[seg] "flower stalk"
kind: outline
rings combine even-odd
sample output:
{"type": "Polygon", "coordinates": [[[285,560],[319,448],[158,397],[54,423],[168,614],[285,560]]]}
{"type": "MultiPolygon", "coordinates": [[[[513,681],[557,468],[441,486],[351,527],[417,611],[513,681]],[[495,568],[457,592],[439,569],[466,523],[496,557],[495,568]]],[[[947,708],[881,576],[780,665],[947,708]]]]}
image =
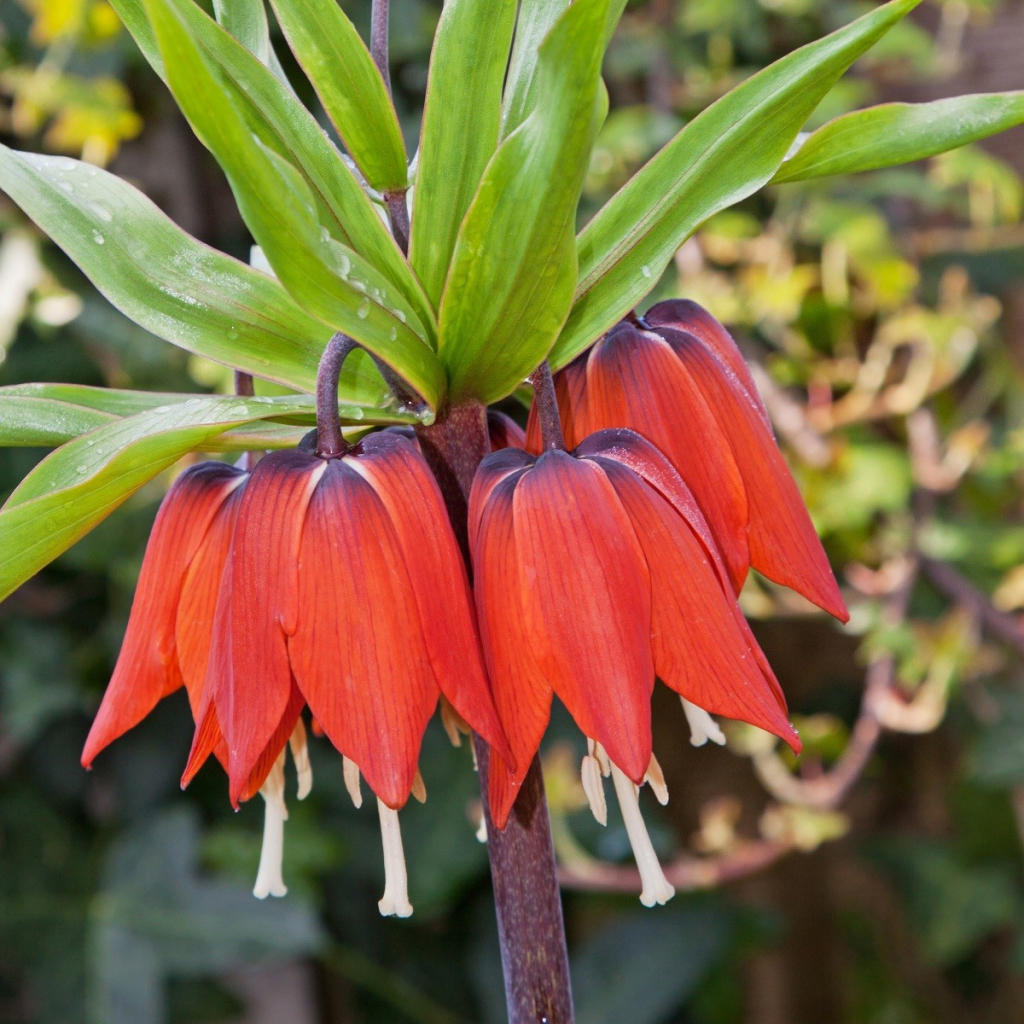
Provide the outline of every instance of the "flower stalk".
{"type": "Polygon", "coordinates": [[[565,450],[566,445],[559,412],[553,377],[549,363],[545,360],[528,379],[534,388],[535,404],[541,430],[544,451],[565,450]]]}
{"type": "Polygon", "coordinates": [[[316,384],[317,454],[325,458],[338,458],[347,451],[348,445],[342,433],[338,408],[338,387],[341,370],[346,358],[358,345],[353,339],[340,332],[332,336],[325,349],[318,368],[316,384]]]}

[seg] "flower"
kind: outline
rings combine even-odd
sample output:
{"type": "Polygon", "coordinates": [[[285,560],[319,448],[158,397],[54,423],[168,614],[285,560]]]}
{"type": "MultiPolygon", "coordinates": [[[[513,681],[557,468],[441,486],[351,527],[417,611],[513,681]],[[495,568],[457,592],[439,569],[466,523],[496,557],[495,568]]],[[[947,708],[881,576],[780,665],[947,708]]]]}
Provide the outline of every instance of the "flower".
{"type": "MultiPolygon", "coordinates": [[[[230,799],[236,805],[261,791],[266,803],[263,851],[255,894],[283,895],[284,752],[290,741],[299,771],[299,797],[305,796],[311,781],[301,715],[304,705],[344,758],[345,779],[358,805],[360,773],[377,797],[384,846],[386,883],[380,911],[401,916],[411,914],[397,810],[422,787],[417,765],[424,729],[442,694],[466,723],[514,761],[494,706],[483,665],[464,568],[438,487],[416,446],[397,434],[381,431],[332,459],[300,450],[274,452],[261,459],[248,477],[237,479],[230,526],[219,545],[182,544],[176,535],[159,530],[159,550],[168,550],[175,574],[162,600],[177,617],[177,643],[184,676],[201,680],[193,704],[197,727],[183,785],[213,752],[228,770],[230,799]],[[181,658],[182,636],[190,636],[189,657],[181,658]],[[179,576],[186,580],[177,597],[172,591],[179,576]]],[[[128,681],[137,657],[127,642],[114,677],[128,681]]],[[[151,585],[136,598],[141,609],[151,590],[165,584],[155,557],[151,585]]],[[[162,508],[161,519],[178,520],[185,512],[178,498],[162,508]]],[[[113,706],[124,700],[123,687],[104,698],[113,706]]],[[[159,644],[141,635],[138,646],[159,644]]]]}
{"type": "Polygon", "coordinates": [[[582,775],[596,815],[603,816],[598,773],[611,773],[644,882],[644,903],[663,902],[673,893],[659,868],[639,814],[634,786],[650,780],[660,786],[660,771],[652,755],[650,699],[656,675],[692,705],[689,714],[710,737],[718,731],[707,711],[743,720],[781,736],[797,751],[800,743],[788,720],[783,694],[738,607],[727,572],[696,500],[666,458],[649,442],[630,430],[614,429],[592,434],[571,453],[554,449],[537,456],[512,448],[489,455],[479,467],[470,497],[469,527],[481,637],[495,698],[516,764],[504,763],[500,751],[492,755],[489,791],[493,821],[502,828],[547,725],[553,694],[562,700],[591,744],[582,775]]]}
{"type": "Polygon", "coordinates": [[[526,447],[526,435],[522,428],[508,414],[490,408],[487,412],[487,423],[490,442],[492,451],[513,447],[522,449],[526,447]]]}
{"type": "MultiPolygon", "coordinates": [[[[844,622],[850,617],[795,482],[775,442],[769,419],[741,353],[723,326],[694,302],[673,299],[653,306],[640,325],[621,321],[589,350],[556,376],[556,391],[567,442],[570,447],[600,428],[630,427],[651,441],[669,458],[687,484],[702,509],[737,593],[751,566],[770,579],[794,590],[844,622]]],[[[530,451],[539,451],[539,434],[534,415],[528,433],[530,451]]]]}

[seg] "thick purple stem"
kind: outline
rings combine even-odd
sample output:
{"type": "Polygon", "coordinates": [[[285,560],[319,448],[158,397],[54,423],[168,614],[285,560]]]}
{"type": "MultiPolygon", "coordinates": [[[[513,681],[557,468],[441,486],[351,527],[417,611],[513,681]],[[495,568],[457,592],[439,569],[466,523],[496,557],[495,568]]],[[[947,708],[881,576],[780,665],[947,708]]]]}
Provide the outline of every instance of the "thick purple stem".
{"type": "Polygon", "coordinates": [[[340,332],[332,336],[325,349],[318,368],[316,386],[317,454],[326,458],[340,457],[347,451],[348,445],[342,434],[338,406],[338,387],[340,374],[344,361],[357,345],[353,339],[340,332]]]}
{"type": "Polygon", "coordinates": [[[379,70],[390,95],[391,89],[389,66],[389,0],[373,0],[371,10],[371,55],[379,70]]]}
{"type": "MultiPolygon", "coordinates": [[[[504,832],[494,827],[488,804],[489,747],[474,735],[488,838],[488,845],[504,977],[509,1024],[573,1024],[574,1018],[561,900],[551,831],[539,758],[534,757],[504,832]]],[[[456,534],[469,567],[467,502],[477,466],[490,450],[485,407],[476,403],[452,408],[432,426],[417,428],[421,446],[438,480],[456,534]]]]}
{"type": "Polygon", "coordinates": [[[565,439],[560,419],[556,393],[550,366],[545,360],[529,378],[533,386],[535,403],[540,425],[544,450],[565,450],[565,439]]]}

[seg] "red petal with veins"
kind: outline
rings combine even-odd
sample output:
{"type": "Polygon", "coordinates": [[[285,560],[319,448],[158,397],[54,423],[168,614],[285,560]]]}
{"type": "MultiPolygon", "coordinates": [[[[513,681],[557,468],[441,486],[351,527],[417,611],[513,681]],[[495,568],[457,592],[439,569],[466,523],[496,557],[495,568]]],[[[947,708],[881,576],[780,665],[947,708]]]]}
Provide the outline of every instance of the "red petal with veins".
{"type": "Polygon", "coordinates": [[[487,421],[491,448],[492,452],[512,447],[522,449],[526,449],[526,435],[522,428],[508,415],[497,410],[489,409],[487,413],[487,421]]]}
{"type": "Polygon", "coordinates": [[[594,346],[587,363],[586,401],[577,412],[576,427],[583,437],[605,428],[627,426],[647,438],[669,458],[696,498],[708,522],[737,592],[741,589],[751,560],[746,533],[748,510],[744,483],[729,443],[696,381],[682,366],[669,345],[654,333],[637,331],[631,324],[619,324],[594,346]]]}
{"type": "Polygon", "coordinates": [[[296,680],[313,714],[335,746],[358,765],[374,793],[390,807],[398,808],[406,802],[415,776],[422,736],[440,696],[421,629],[413,584],[386,507],[373,488],[351,465],[351,459],[330,461],[307,510],[298,567],[298,625],[288,643],[296,680]]]}
{"type": "Polygon", "coordinates": [[[657,676],[686,699],[712,713],[741,720],[778,735],[799,752],[801,744],[787,718],[785,699],[731,592],[725,589],[710,560],[705,544],[668,500],[619,463],[598,457],[633,522],[649,566],[653,601],[653,648],[657,676]]]}
{"type": "Polygon", "coordinates": [[[850,618],[817,534],[792,475],[764,421],[720,361],[700,340],[689,334],[662,328],[662,333],[683,366],[703,392],[730,444],[746,487],[749,516],[748,530],[751,565],[770,579],[796,591],[843,622],[850,618]]]}
{"type": "Polygon", "coordinates": [[[264,456],[253,470],[240,502],[230,557],[230,587],[222,588],[221,599],[225,604],[223,624],[217,623],[210,659],[210,680],[219,722],[228,746],[231,801],[236,804],[293,702],[293,685],[286,638],[296,630],[299,601],[297,571],[301,534],[311,496],[328,464],[316,457],[299,451],[280,451],[264,456]]]}
{"type": "Polygon", "coordinates": [[[82,764],[87,767],[104,747],[142,720],[162,698],[183,684],[176,655],[175,626],[178,603],[185,575],[220,507],[246,477],[241,471],[222,463],[205,462],[183,472],[169,490],[161,506],[148,543],[122,648],[112,677],[82,753],[82,764]]]}
{"type": "Polygon", "coordinates": [[[594,463],[574,458],[563,451],[545,452],[517,483],[513,500],[516,544],[519,556],[519,586],[525,621],[538,665],[583,732],[601,742],[612,761],[637,783],[642,781],[651,759],[650,697],[655,675],[650,646],[651,590],[645,560],[631,524],[603,470],[594,463]]]}
{"type": "Polygon", "coordinates": [[[644,316],[644,320],[653,327],[666,327],[692,334],[716,355],[730,371],[763,421],[769,432],[774,434],[770,419],[745,359],[732,337],[722,324],[705,309],[691,300],[679,299],[664,301],[653,306],[644,316]]]}
{"type": "Polygon", "coordinates": [[[537,750],[549,720],[553,690],[534,659],[532,638],[516,584],[520,570],[514,523],[513,500],[516,487],[533,458],[516,452],[517,467],[509,467],[513,449],[490,456],[479,467],[470,498],[469,518],[476,604],[485,656],[499,714],[518,770],[514,774],[500,755],[492,751],[489,774],[489,802],[493,822],[503,830],[522,781],[537,750]]]}
{"type": "MultiPolygon", "coordinates": [[[[418,620],[439,688],[462,718],[508,761],[514,762],[494,703],[481,652],[466,569],[452,529],[441,492],[425,460],[414,447],[395,435],[380,433],[366,438],[355,453],[344,460],[367,480],[388,512],[409,576],[419,614],[418,620]]],[[[415,629],[416,621],[409,621],[405,629],[415,629]]]]}

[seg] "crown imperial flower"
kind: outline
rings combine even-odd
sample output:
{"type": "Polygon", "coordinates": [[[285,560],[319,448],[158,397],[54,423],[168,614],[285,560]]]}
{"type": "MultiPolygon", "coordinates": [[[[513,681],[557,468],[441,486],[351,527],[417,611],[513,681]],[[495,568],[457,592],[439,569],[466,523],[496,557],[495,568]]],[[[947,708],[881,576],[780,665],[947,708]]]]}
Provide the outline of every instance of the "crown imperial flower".
{"type": "Polygon", "coordinates": [[[659,868],[637,808],[635,786],[661,775],[652,754],[650,700],[656,675],[684,698],[701,739],[716,738],[717,728],[708,712],[741,719],[777,734],[799,750],[799,741],[787,719],[784,695],[740,611],[708,525],[689,490],[664,456],[635,432],[619,429],[594,433],[571,453],[554,448],[537,456],[512,448],[489,455],[479,467],[470,499],[469,524],[481,634],[496,701],[518,768],[502,763],[500,752],[492,756],[490,780],[491,813],[501,829],[548,723],[552,695],[558,695],[592,744],[584,767],[584,785],[599,817],[598,773],[611,773],[644,882],[644,902],[664,902],[672,893],[659,868]]]}
{"type": "MultiPolygon", "coordinates": [[[[849,615],[799,491],[777,446],[768,417],[741,353],[724,327],[695,302],[674,300],[656,304],[643,318],[642,325],[621,321],[589,350],[556,376],[556,391],[567,442],[572,447],[592,432],[609,427],[630,427],[651,441],[668,457],[692,491],[705,517],[737,593],[751,566],[770,579],[791,588],[844,622],[849,615]]],[[[539,432],[534,415],[529,432],[530,450],[539,451],[539,432]]]]}

